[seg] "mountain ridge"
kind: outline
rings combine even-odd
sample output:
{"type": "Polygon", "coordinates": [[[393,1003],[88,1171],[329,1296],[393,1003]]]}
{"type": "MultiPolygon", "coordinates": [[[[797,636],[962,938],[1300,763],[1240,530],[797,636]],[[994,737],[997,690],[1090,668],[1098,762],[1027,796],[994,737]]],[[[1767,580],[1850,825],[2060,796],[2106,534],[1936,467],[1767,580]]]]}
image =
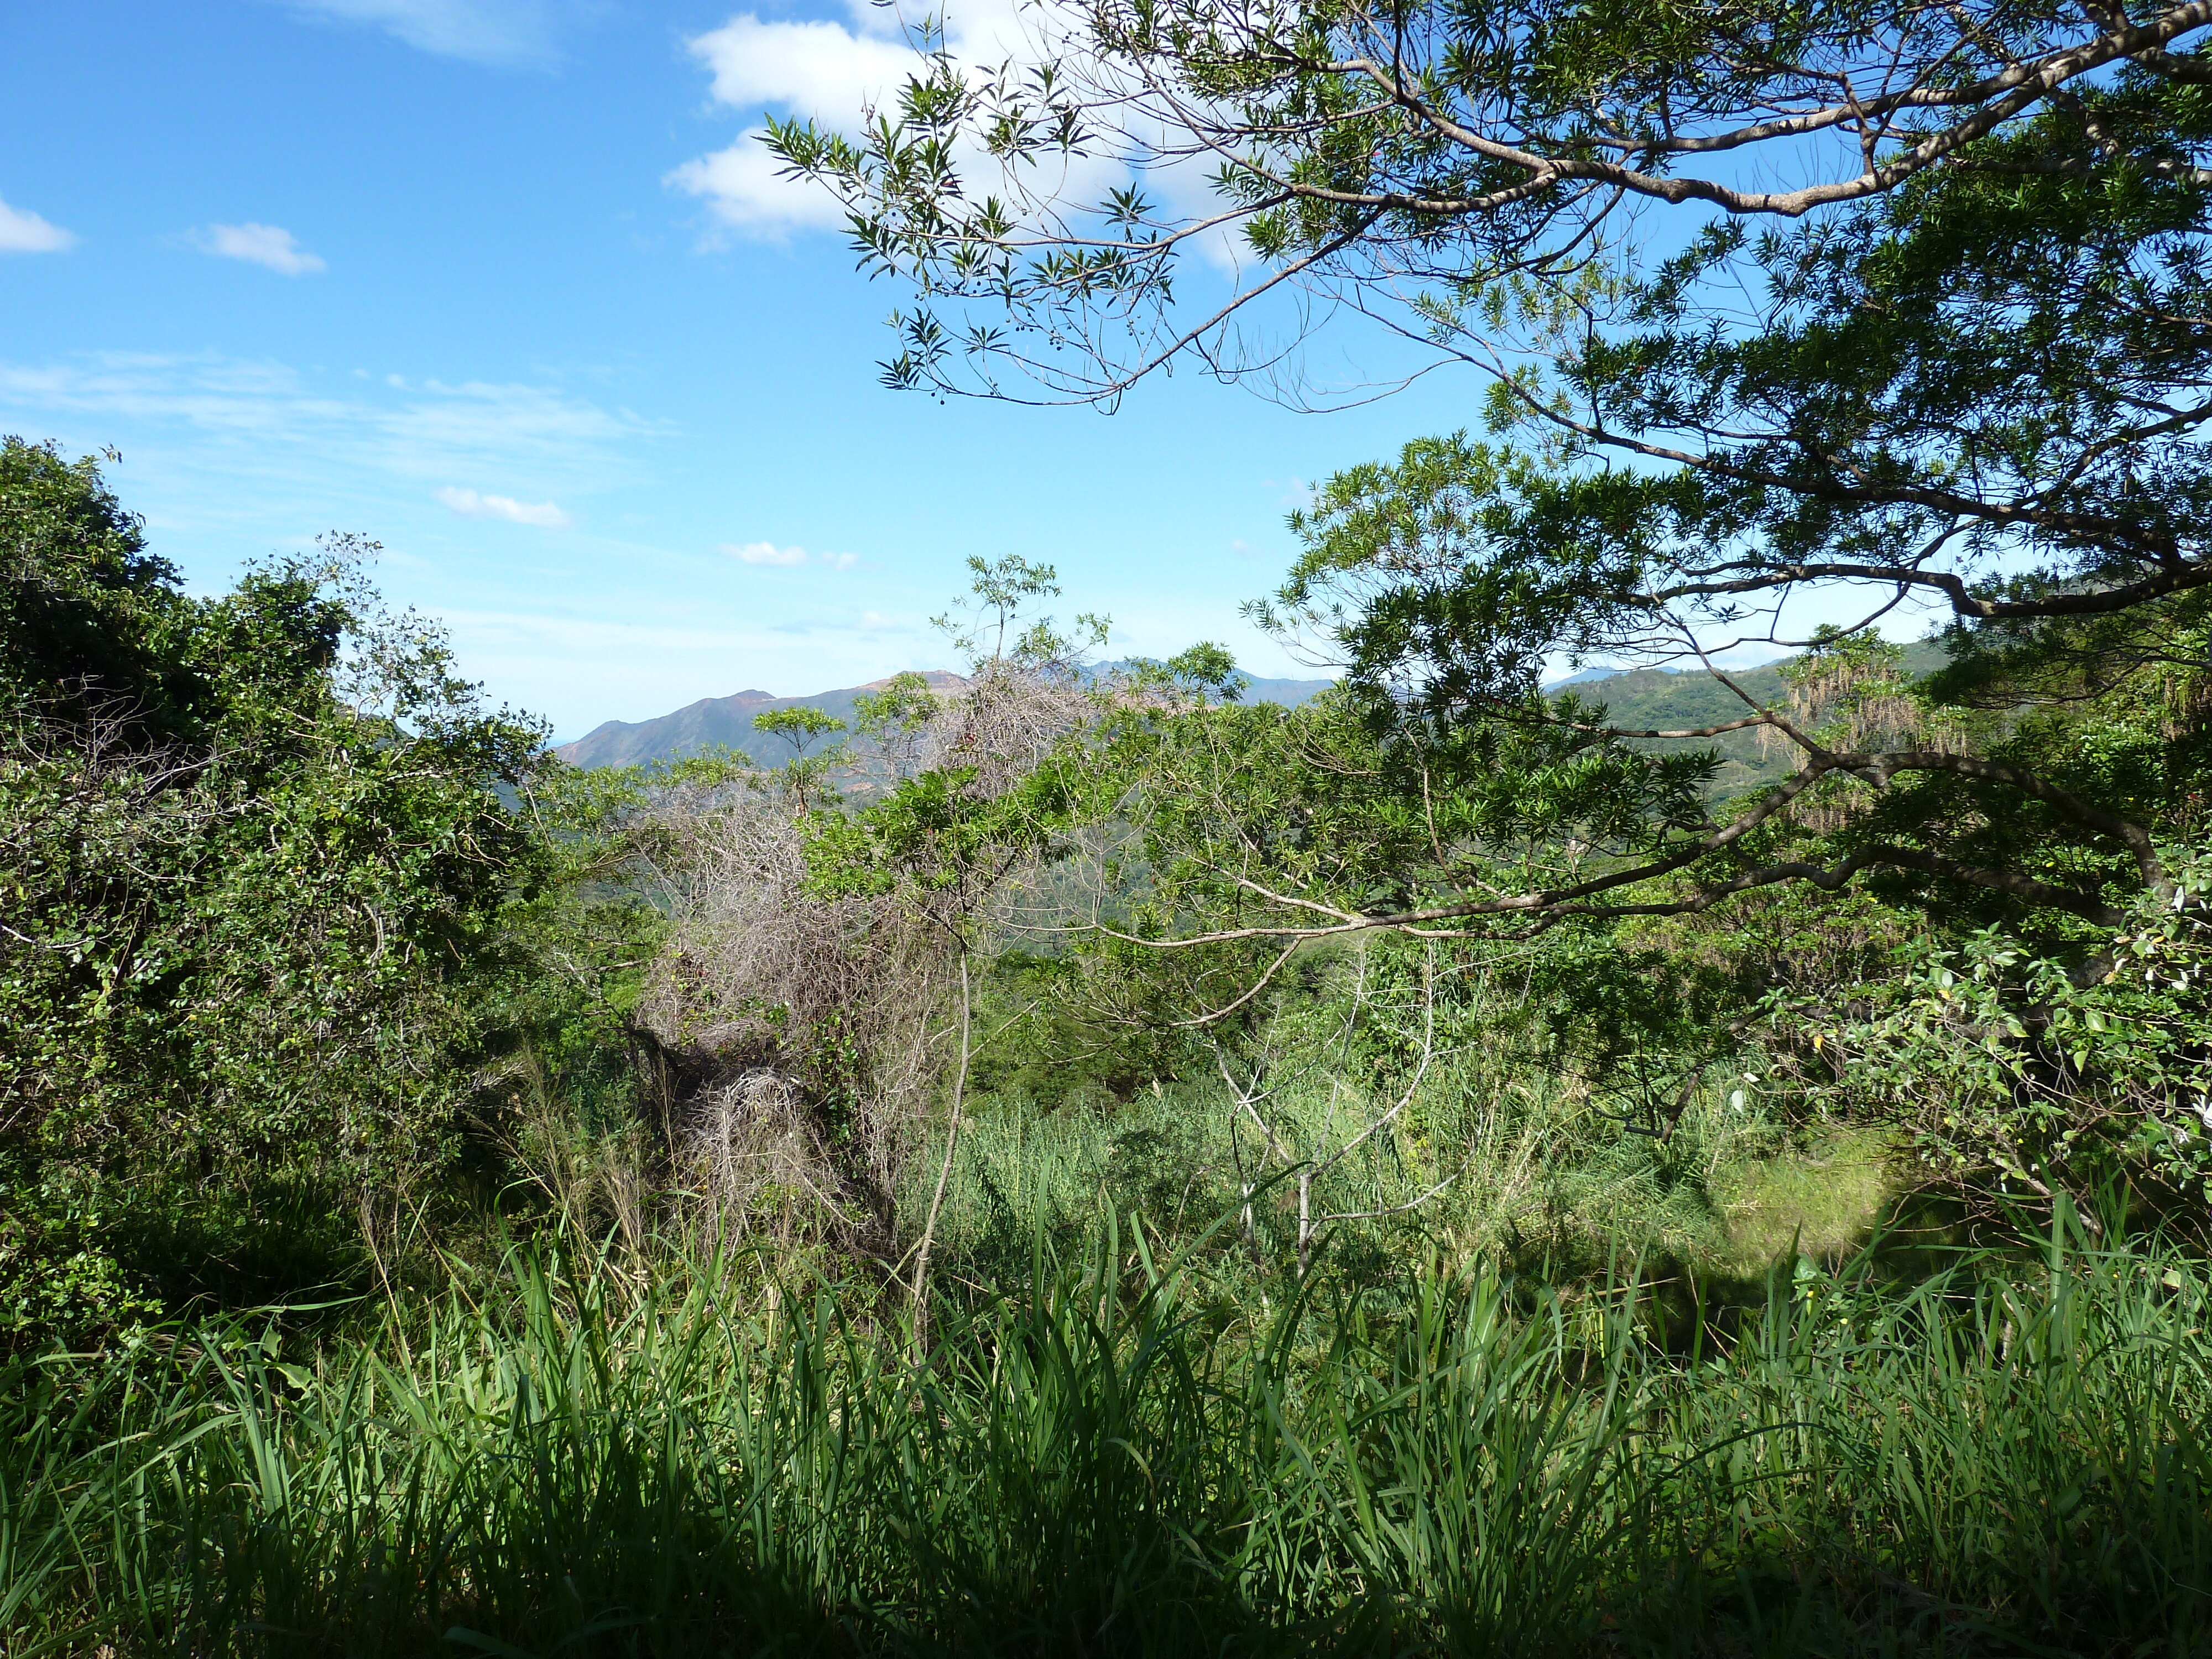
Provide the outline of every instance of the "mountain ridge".
{"type": "MultiPolygon", "coordinates": [[[[889,685],[890,675],[864,684],[800,697],[779,697],[757,688],[695,702],[669,714],[640,722],[605,721],[581,738],[556,747],[556,755],[580,767],[621,766],[679,759],[725,745],[763,767],[775,767],[791,758],[791,748],[778,736],[753,728],[754,716],[776,708],[810,706],[853,726],[858,697],[889,685]]],[[[1723,724],[1744,712],[1741,701],[1717,681],[1692,669],[1592,667],[1545,686],[1551,693],[1572,689],[1608,707],[1610,719],[1623,726],[1676,729],[1723,724]]],[[[1660,750],[1708,746],[1720,750],[1723,766],[1717,783],[1723,793],[1767,784],[1787,774],[1791,758],[1747,729],[1703,740],[1651,740],[1637,745],[1660,750]]],[[[1327,679],[1299,680],[1249,677],[1243,699],[1298,706],[1336,683],[1327,679]]],[[[1731,673],[1746,692],[1762,702],[1782,699],[1784,659],[1731,673]]],[[[1905,647],[1907,674],[1925,674],[1945,660],[1940,645],[1922,641],[1905,647]]],[[[950,670],[925,671],[933,690],[955,690],[969,682],[950,670]]],[[[1129,665],[1109,662],[1093,672],[1104,673],[1129,665]]]]}
{"type": "MultiPolygon", "coordinates": [[[[817,708],[853,726],[857,697],[885,688],[892,675],[863,684],[805,696],[780,697],[754,688],[717,698],[703,698],[664,715],[638,722],[605,721],[576,740],[556,746],[554,753],[569,763],[586,768],[644,764],[684,758],[725,745],[763,766],[775,766],[790,758],[791,748],[775,734],[755,730],[753,717],[773,709],[804,706],[817,708]]],[[[1299,705],[1335,683],[1328,679],[1302,680],[1250,677],[1243,696],[1249,701],[1299,705]]],[[[951,670],[921,670],[933,691],[957,690],[969,682],[951,670]]],[[[1099,672],[1125,665],[1106,663],[1099,672]]]]}

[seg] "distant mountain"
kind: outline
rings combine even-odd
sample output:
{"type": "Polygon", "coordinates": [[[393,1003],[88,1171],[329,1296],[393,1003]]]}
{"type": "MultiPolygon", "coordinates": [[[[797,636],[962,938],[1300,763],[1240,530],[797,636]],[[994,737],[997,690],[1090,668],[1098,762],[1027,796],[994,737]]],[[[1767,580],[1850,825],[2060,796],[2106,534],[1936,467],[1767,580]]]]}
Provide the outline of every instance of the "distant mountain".
{"type": "MultiPolygon", "coordinates": [[[[1636,674],[1700,675],[1704,671],[1695,665],[1638,670],[1611,666],[1591,666],[1545,684],[1547,692],[1636,674]]],[[[1907,643],[1904,647],[1904,668],[1908,676],[1925,676],[1945,664],[1948,659],[1940,641],[1926,640],[1907,643]]],[[[1730,668],[1727,671],[1738,678],[1759,670],[1730,668]]],[[[1775,668],[1795,659],[1784,656],[1761,666],[1775,668]]]]}
{"type": "Polygon", "coordinates": [[[1310,680],[1250,677],[1240,700],[1245,702],[1267,702],[1297,708],[1336,685],[1336,682],[1330,679],[1310,680]]]}
{"type": "MultiPolygon", "coordinates": [[[[1247,703],[1267,702],[1297,708],[1336,684],[1333,679],[1297,679],[1262,678],[1244,674],[1243,690],[1238,701],[1247,703]]],[[[1100,675],[1131,669],[1136,665],[1127,662],[1103,663],[1087,672],[1100,675]]]]}
{"type": "MultiPolygon", "coordinates": [[[[1662,666],[1643,670],[1611,666],[1591,666],[1545,684],[1544,689],[1548,691],[1614,678],[1631,673],[1644,672],[1674,675],[1696,674],[1703,671],[1696,666],[1662,666]]],[[[1753,671],[1747,669],[1729,668],[1729,672],[1738,674],[1753,671]]],[[[1776,661],[1790,660],[1785,657],[1776,661]]]]}
{"type": "MultiPolygon", "coordinates": [[[[1555,691],[1569,687],[1589,684],[1618,677],[1634,671],[1608,666],[1592,666],[1545,684],[1544,690],[1555,691]]],[[[1663,669],[1656,672],[1669,672],[1677,671],[1663,669]]]]}
{"type": "MultiPolygon", "coordinates": [[[[768,710],[796,706],[814,707],[851,725],[857,696],[887,686],[889,677],[859,686],[832,690],[811,696],[780,698],[757,690],[743,690],[723,698],[704,699],[661,717],[636,723],[607,721],[583,738],[556,750],[562,758],[580,767],[618,766],[684,758],[717,746],[728,746],[764,766],[778,766],[792,756],[791,747],[776,735],[754,729],[753,717],[768,710]]],[[[955,690],[967,684],[962,677],[943,671],[930,671],[925,676],[934,690],[955,690]]]]}
{"type": "MultiPolygon", "coordinates": [[[[657,719],[635,723],[610,721],[556,752],[582,767],[615,766],[683,758],[724,744],[767,768],[781,765],[793,752],[780,738],[753,729],[753,716],[770,709],[805,704],[852,723],[857,696],[887,685],[888,678],[801,698],[779,698],[756,689],[698,702],[657,719]]],[[[1588,668],[1547,686],[1553,692],[1571,687],[1589,701],[1604,704],[1610,724],[1633,728],[1679,730],[1720,725],[1742,716],[1746,708],[1724,685],[1701,672],[1666,669],[1624,670],[1588,668]]],[[[1724,763],[1714,784],[1718,793],[1729,795],[1778,780],[1790,770],[1795,757],[1771,743],[1762,747],[1757,731],[1742,730],[1702,740],[1654,740],[1645,745],[1656,750],[1717,747],[1724,763]]],[[[1334,684],[1334,681],[1253,678],[1243,692],[1243,701],[1297,707],[1334,684]]],[[[1730,673],[1746,692],[1763,702],[1780,702],[1784,695],[1778,663],[1730,673]]],[[[1906,646],[1905,666],[1909,674],[1926,675],[1947,660],[1941,645],[1926,641],[1906,646]]],[[[931,670],[926,677],[934,690],[951,690],[968,684],[960,675],[931,670]]],[[[1127,665],[1101,664],[1099,673],[1127,665]]]]}
{"type": "MultiPolygon", "coordinates": [[[[858,696],[885,687],[888,678],[861,685],[803,697],[778,698],[758,690],[743,690],[725,697],[704,699],[665,715],[637,723],[609,721],[555,752],[578,767],[619,766],[683,758],[724,745],[766,767],[781,765],[793,753],[782,738],[753,728],[753,717],[767,710],[797,706],[813,707],[851,724],[858,696]]],[[[1334,681],[1254,678],[1244,690],[1243,700],[1297,706],[1334,684],[1334,681]]],[[[968,684],[961,676],[945,671],[929,671],[925,677],[937,691],[956,690],[968,684]]]]}
{"type": "MultiPolygon", "coordinates": [[[[1545,687],[1553,692],[1572,687],[1589,702],[1603,705],[1607,724],[1633,729],[1662,730],[1701,729],[1740,719],[1750,712],[1741,700],[1711,676],[1693,666],[1688,669],[1588,669],[1545,687]]],[[[1719,796],[1733,795],[1781,780],[1793,771],[1799,759],[1794,749],[1769,738],[1764,744],[1758,729],[1744,729],[1704,739],[1648,740],[1640,745],[1656,751],[1718,749],[1723,761],[1713,787],[1719,796]]],[[[1727,671],[1743,691],[1763,704],[1774,705],[1786,701],[1780,671],[1785,659],[1753,669],[1727,671]]],[[[1942,645],[1929,640],[1905,645],[1903,668],[1910,677],[1925,676],[1948,660],[1942,645]]]]}

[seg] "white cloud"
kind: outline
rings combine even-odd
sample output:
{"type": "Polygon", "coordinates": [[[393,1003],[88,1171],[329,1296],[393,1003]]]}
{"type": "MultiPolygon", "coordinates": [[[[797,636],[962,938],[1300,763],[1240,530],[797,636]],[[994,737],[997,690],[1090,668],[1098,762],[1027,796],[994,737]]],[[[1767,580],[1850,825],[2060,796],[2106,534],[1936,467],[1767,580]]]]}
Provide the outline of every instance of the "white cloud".
{"type": "MultiPolygon", "coordinates": [[[[772,106],[852,135],[869,106],[888,104],[921,62],[903,34],[896,12],[860,0],[846,0],[853,22],[765,21],[748,11],[687,42],[690,52],[712,72],[710,96],[750,119],[772,106]]],[[[777,162],[750,133],[731,147],[691,161],[671,172],[663,181],[702,198],[722,227],[773,240],[792,229],[835,228],[846,221],[834,198],[818,186],[777,175],[777,162]]],[[[945,17],[949,47],[963,62],[996,61],[1009,55],[1036,57],[1017,0],[978,0],[945,17]]]]}
{"type": "MultiPolygon", "coordinates": [[[[852,30],[835,21],[764,21],[751,14],[739,14],[722,27],[689,40],[689,49],[711,72],[710,97],[751,118],[772,105],[840,130],[852,131],[866,106],[892,94],[915,69],[915,56],[902,40],[852,30]]],[[[780,175],[780,163],[750,132],[730,147],[688,161],[669,173],[663,181],[704,200],[720,225],[775,240],[791,229],[836,228],[845,220],[836,198],[817,185],[780,175]]]]}
{"type": "Polygon", "coordinates": [[[323,272],[328,268],[321,258],[299,246],[291,231],[276,227],[249,222],[234,225],[212,224],[191,234],[193,245],[211,256],[237,259],[261,265],[290,277],[323,272]]]}
{"type": "Polygon", "coordinates": [[[33,431],[85,447],[114,441],[131,457],[140,485],[159,495],[165,529],[223,538],[279,521],[311,532],[334,526],[374,530],[393,526],[402,502],[424,503],[458,477],[499,480],[516,499],[542,501],[620,489],[642,477],[639,451],[673,428],[541,386],[424,379],[392,390],[338,371],[318,375],[265,360],[106,352],[29,363],[0,359],[0,430],[33,431]]]}
{"type": "Polygon", "coordinates": [[[0,253],[36,253],[67,251],[78,240],[71,232],[52,224],[33,211],[10,207],[0,199],[0,253]]]}
{"type": "Polygon", "coordinates": [[[915,54],[902,38],[889,32],[863,34],[834,21],[763,21],[750,14],[740,14],[722,27],[690,39],[688,48],[714,73],[709,94],[720,103],[751,111],[773,103],[846,130],[857,123],[863,103],[884,103],[920,67],[915,54]]]}
{"type": "Polygon", "coordinates": [[[778,161],[750,136],[729,148],[690,161],[671,172],[663,181],[704,199],[720,224],[772,241],[791,229],[834,228],[843,223],[845,216],[837,201],[824,190],[778,174],[778,161]]]}
{"type": "Polygon", "coordinates": [[[558,60],[557,41],[564,26],[593,8],[585,0],[281,0],[295,12],[376,27],[407,44],[429,53],[499,67],[548,68],[558,60]]]}
{"type": "Polygon", "coordinates": [[[720,550],[748,564],[764,566],[794,567],[805,564],[810,558],[805,549],[796,546],[780,548],[766,541],[744,544],[722,544],[720,550]]]}
{"type": "Polygon", "coordinates": [[[436,490],[435,498],[456,514],[471,519],[494,519],[540,528],[558,529],[570,526],[570,516],[552,502],[526,503],[500,495],[480,495],[472,489],[448,487],[436,490]]]}
{"type": "MultiPolygon", "coordinates": [[[[891,106],[901,87],[925,67],[905,29],[901,9],[870,0],[844,0],[848,22],[766,21],[750,10],[686,41],[691,54],[711,71],[711,99],[750,120],[772,106],[854,137],[868,109],[891,106]]],[[[735,143],[675,167],[663,181],[702,199],[720,228],[772,242],[794,230],[842,228],[846,216],[828,190],[783,176],[754,132],[735,143]]],[[[970,66],[1054,63],[1079,66],[1088,48],[1082,33],[1063,33],[1051,12],[1021,0],[955,0],[938,13],[945,51],[956,63],[970,66]]],[[[1209,215],[1222,206],[1211,187],[1211,159],[1186,156],[1166,161],[1155,155],[1144,172],[1146,192],[1186,216],[1209,215]]],[[[1024,174],[1021,184],[1073,200],[1097,199],[1132,176],[1129,157],[1102,151],[1064,157],[1056,181],[1024,174]]],[[[993,192],[1012,197],[1001,185],[1000,163],[964,136],[955,142],[953,161],[971,198],[993,192]]],[[[1220,228],[1198,239],[1200,255],[1224,270],[1237,267],[1241,255],[1232,236],[1220,228]]],[[[1154,146],[1171,135],[1153,133],[1154,146]]]]}

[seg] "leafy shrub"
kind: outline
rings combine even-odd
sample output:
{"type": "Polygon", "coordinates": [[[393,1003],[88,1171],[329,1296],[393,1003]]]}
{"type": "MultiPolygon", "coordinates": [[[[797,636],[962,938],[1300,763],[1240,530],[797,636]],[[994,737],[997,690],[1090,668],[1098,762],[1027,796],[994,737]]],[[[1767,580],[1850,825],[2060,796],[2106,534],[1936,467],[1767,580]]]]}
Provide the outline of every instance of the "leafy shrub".
{"type": "Polygon", "coordinates": [[[1855,1006],[1781,1000],[1770,1018],[1794,1067],[1821,1104],[1895,1123],[1911,1133],[1929,1164],[1966,1186],[2051,1197],[2061,1189],[2087,1200],[2124,1181],[2167,1209],[2199,1214],[2212,1193],[2212,858],[2175,860],[2173,894],[2139,901],[2127,929],[2085,966],[2041,957],[1993,926],[1954,944],[1926,938],[1905,948],[1896,977],[1870,983],[1855,1006]]]}
{"type": "Polygon", "coordinates": [[[10,439],[0,453],[0,521],[9,557],[0,599],[0,1145],[22,1242],[0,1247],[0,1341],[133,1301],[103,1252],[130,1187],[234,1188],[304,1170],[350,1199],[400,1188],[448,1157],[477,1018],[471,998],[498,965],[503,908],[543,866],[538,832],[501,801],[542,763],[543,732],[481,703],[453,674],[443,637],[414,617],[385,615],[360,576],[371,545],[338,538],[319,558],[257,567],[220,598],[191,598],[101,483],[96,468],[10,439]],[[40,1283],[56,1259],[83,1262],[80,1297],[40,1283]]]}

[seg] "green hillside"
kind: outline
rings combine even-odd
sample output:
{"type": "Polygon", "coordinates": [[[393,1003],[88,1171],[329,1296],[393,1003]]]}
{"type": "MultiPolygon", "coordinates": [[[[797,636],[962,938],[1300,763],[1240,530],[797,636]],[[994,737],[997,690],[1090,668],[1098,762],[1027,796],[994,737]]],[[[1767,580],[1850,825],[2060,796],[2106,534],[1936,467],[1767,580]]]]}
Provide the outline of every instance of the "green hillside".
{"type": "MultiPolygon", "coordinates": [[[[816,708],[852,725],[858,696],[884,688],[888,679],[878,679],[864,685],[832,690],[806,697],[778,698],[764,691],[746,690],[722,698],[702,699],[671,714],[641,722],[606,721],[581,738],[559,747],[556,752],[573,764],[586,768],[640,764],[684,758],[718,746],[730,748],[769,768],[791,759],[792,750],[780,737],[755,729],[754,717],[773,709],[804,706],[816,708]]],[[[1243,693],[1245,700],[1297,706],[1327,688],[1332,681],[1250,678],[1243,693]]],[[[940,693],[966,684],[963,677],[944,671],[928,671],[925,678],[940,693]]],[[[868,747],[864,739],[854,745],[865,754],[868,747]]]]}
{"type": "MultiPolygon", "coordinates": [[[[1603,705],[1608,723],[1629,728],[1674,730],[1705,728],[1743,717],[1749,710],[1735,693],[1705,672],[1644,669],[1581,682],[1574,687],[1593,702],[1603,705]]],[[[1772,783],[1796,769],[1795,752],[1769,741],[1763,746],[1757,729],[1744,729],[1709,738],[1654,740],[1648,746],[1659,750],[1717,748],[1724,760],[1715,782],[1717,793],[1725,797],[1772,783]]],[[[1780,672],[1783,661],[1730,674],[1747,694],[1765,704],[1782,702],[1786,695],[1780,672]]],[[[1905,647],[1904,669],[1915,677],[1929,674],[1947,660],[1941,644],[1925,640],[1905,647]]]]}
{"type": "MultiPolygon", "coordinates": [[[[723,698],[703,699],[670,714],[641,722],[606,721],[583,738],[556,750],[564,759],[580,767],[621,766],[684,758],[716,747],[730,747],[763,766],[779,765],[791,757],[791,747],[778,736],[754,728],[755,716],[771,710],[801,706],[817,708],[852,725],[856,699],[863,693],[881,689],[888,681],[880,679],[865,685],[836,690],[803,698],[778,698],[761,690],[744,690],[723,698]]],[[[934,690],[954,690],[966,683],[959,675],[933,670],[927,676],[934,690]]]]}

